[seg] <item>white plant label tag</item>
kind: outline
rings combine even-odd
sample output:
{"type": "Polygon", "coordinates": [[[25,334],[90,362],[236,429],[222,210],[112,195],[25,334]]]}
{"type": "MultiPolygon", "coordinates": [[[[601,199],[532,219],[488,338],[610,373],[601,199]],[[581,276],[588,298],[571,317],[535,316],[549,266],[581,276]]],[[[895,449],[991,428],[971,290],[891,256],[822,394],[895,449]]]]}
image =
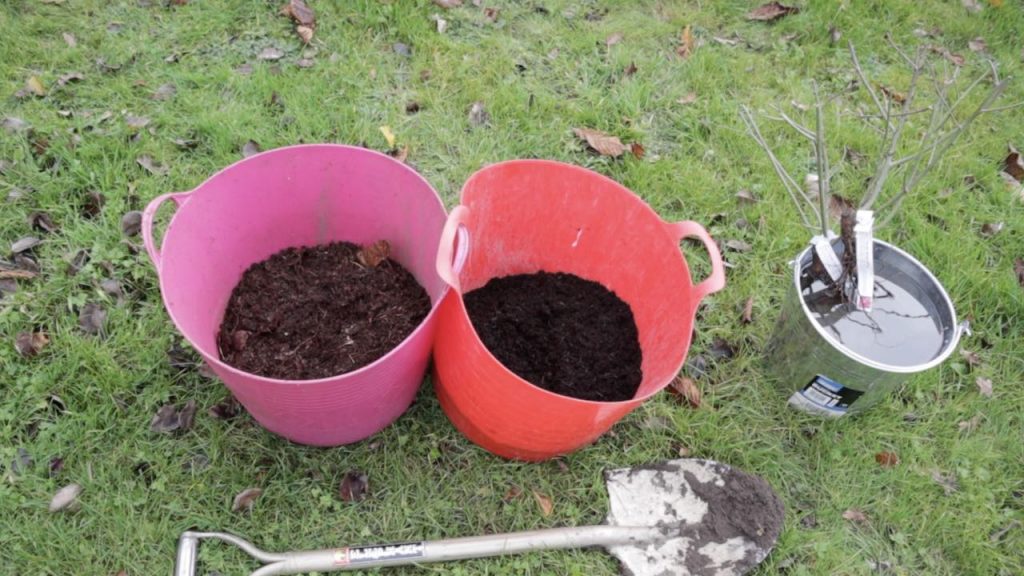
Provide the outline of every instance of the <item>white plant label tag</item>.
{"type": "Polygon", "coordinates": [[[870,311],[873,305],[874,284],[873,241],[873,212],[869,210],[858,210],[856,214],[856,223],[854,230],[856,244],[857,284],[857,294],[856,305],[859,310],[870,311]]]}
{"type": "Polygon", "coordinates": [[[842,265],[832,246],[830,240],[820,235],[812,237],[812,243],[819,258],[829,275],[833,281],[838,281],[842,274],[842,265]]]}

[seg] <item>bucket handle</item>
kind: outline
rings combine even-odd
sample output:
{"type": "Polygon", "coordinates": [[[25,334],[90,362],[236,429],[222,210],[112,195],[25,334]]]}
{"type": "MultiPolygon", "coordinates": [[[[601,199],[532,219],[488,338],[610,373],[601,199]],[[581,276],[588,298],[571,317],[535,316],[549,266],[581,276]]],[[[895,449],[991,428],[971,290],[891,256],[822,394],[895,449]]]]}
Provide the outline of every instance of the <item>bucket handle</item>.
{"type": "Polygon", "coordinates": [[[468,258],[470,240],[469,233],[466,223],[470,213],[469,208],[463,205],[457,205],[449,215],[442,232],[436,262],[436,270],[441,279],[457,292],[461,294],[459,275],[468,258]]]}
{"type": "Polygon", "coordinates": [[[162,204],[169,199],[174,201],[179,208],[191,194],[191,192],[181,192],[179,193],[167,193],[156,197],[147,205],[143,212],[141,231],[145,248],[158,273],[160,272],[162,260],[159,248],[156,245],[153,235],[153,221],[157,211],[162,204]]]}
{"type": "Polygon", "coordinates": [[[678,242],[687,237],[698,239],[703,243],[708,253],[711,265],[711,273],[706,279],[694,286],[694,291],[700,299],[720,290],[725,287],[725,271],[719,248],[704,227],[694,221],[682,221],[673,223],[665,223],[670,235],[678,242]]]}

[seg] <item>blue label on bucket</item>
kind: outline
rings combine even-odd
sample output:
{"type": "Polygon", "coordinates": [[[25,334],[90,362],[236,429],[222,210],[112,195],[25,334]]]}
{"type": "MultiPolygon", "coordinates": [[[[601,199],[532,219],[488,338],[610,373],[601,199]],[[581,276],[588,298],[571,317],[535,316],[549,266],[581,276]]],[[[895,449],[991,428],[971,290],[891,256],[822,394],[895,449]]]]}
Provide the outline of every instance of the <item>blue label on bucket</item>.
{"type": "Polygon", "coordinates": [[[864,392],[845,387],[836,381],[819,374],[814,377],[804,388],[794,393],[790,398],[788,404],[796,408],[811,413],[828,417],[840,417],[846,414],[849,408],[864,392]]]}

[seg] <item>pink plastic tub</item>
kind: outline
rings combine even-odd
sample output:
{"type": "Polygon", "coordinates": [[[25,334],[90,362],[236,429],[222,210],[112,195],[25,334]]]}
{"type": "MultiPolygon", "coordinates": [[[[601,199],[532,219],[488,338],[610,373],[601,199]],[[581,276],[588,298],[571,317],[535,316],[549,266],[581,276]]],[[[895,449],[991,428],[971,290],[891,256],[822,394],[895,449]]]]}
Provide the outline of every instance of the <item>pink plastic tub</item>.
{"type": "Polygon", "coordinates": [[[358,147],[318,144],[280,148],[249,157],[222,170],[190,192],[166,194],[152,200],[143,214],[143,235],[146,248],[158,273],[165,307],[176,326],[256,420],[271,431],[300,444],[334,446],[358,441],[386,427],[408,408],[422,380],[430,354],[437,307],[448,289],[435,270],[436,251],[447,214],[435,190],[411,168],[385,155],[358,147]],[[421,325],[395,349],[368,366],[340,376],[308,381],[284,381],[248,374],[220,361],[215,339],[230,293],[247,267],[285,248],[343,240],[360,244],[382,239],[391,242],[393,258],[411,272],[431,297],[433,308],[421,325]],[[159,206],[170,199],[178,205],[159,248],[153,237],[153,218],[159,206]]]}

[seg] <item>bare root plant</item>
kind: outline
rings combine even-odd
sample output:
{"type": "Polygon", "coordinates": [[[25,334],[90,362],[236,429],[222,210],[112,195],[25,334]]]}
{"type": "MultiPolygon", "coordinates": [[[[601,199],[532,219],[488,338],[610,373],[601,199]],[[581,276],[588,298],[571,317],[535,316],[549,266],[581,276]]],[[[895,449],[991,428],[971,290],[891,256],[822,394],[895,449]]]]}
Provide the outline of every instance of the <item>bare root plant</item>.
{"type": "MultiPolygon", "coordinates": [[[[889,46],[910,69],[910,80],[905,93],[899,93],[872,82],[864,72],[853,44],[849,44],[850,59],[857,79],[842,93],[823,99],[819,86],[814,82],[814,128],[799,122],[778,107],[768,119],[785,123],[811,144],[817,174],[808,175],[807,185],[802,186],[785,168],[763,135],[752,111],[741,105],[740,116],[750,135],[765,153],[796,208],[805,227],[826,238],[831,236],[831,180],[839,170],[830,165],[824,119],[828,104],[851,92],[864,88],[876,113],[857,113],[858,117],[880,136],[874,171],[859,201],[852,203],[862,210],[872,210],[881,217],[876,219],[879,228],[890,222],[906,198],[932,170],[971,124],[982,114],[1013,108],[1024,103],[1000,107],[994,106],[1009,85],[1009,79],[1001,79],[994,63],[990,60],[988,69],[961,90],[956,92],[961,68],[955,66],[952,73],[942,73],[928,58],[925,48],[919,48],[912,58],[886,35],[889,46]],[[967,113],[962,112],[968,100],[978,87],[987,84],[988,93],[967,113]],[[914,118],[928,118],[920,129],[914,118]],[[897,186],[885,186],[891,181],[899,181],[897,186]],[[930,98],[921,96],[930,92],[930,98]]],[[[829,276],[816,252],[805,282],[805,289],[817,279],[827,287],[822,296],[848,301],[856,285],[855,239],[854,234],[855,211],[848,206],[839,211],[842,274],[837,280],[829,276]]]]}

